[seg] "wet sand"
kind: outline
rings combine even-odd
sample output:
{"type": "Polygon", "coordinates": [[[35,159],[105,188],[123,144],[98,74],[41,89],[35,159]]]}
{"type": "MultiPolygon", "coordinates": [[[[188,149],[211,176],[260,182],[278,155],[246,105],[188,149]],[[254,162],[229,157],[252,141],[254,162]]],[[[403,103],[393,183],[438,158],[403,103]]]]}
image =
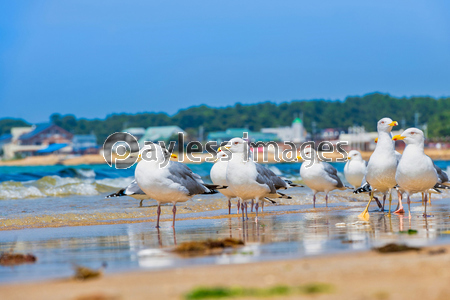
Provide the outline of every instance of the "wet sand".
{"type": "MultiPolygon", "coordinates": [[[[144,271],[110,275],[84,282],[79,282],[70,279],[28,284],[16,284],[0,286],[0,298],[5,299],[160,299],[183,299],[185,294],[198,286],[209,287],[272,287],[281,285],[296,286],[311,283],[325,283],[331,286],[331,291],[311,296],[303,296],[301,299],[450,299],[450,293],[450,246],[440,246],[405,253],[379,254],[374,251],[290,260],[234,265],[182,268],[153,272],[144,271]]],[[[297,299],[298,295],[276,297],[276,299],[297,299]]]]}
{"type": "MultiPolygon", "coordinates": [[[[433,196],[432,206],[428,208],[429,217],[424,218],[419,196],[413,198],[411,220],[405,215],[389,215],[372,205],[370,221],[362,221],[357,218],[366,203],[367,194],[355,198],[350,191],[337,192],[331,197],[329,209],[325,207],[321,196],[314,210],[311,205],[311,197],[301,188],[290,189],[294,198],[280,206],[268,206],[256,224],[252,216],[246,222],[234,211],[229,217],[225,201],[218,201],[213,194],[180,205],[180,212],[175,231],[170,226],[170,206],[164,207],[165,216],[160,231],[154,228],[154,207],[150,202],[146,208],[138,208],[138,201],[132,199],[98,201],[98,197],[83,197],[75,206],[73,199],[48,199],[38,201],[16,201],[18,207],[8,205],[12,223],[0,232],[0,252],[13,248],[19,253],[34,253],[38,258],[37,263],[13,267],[0,267],[0,299],[182,299],[186,293],[199,286],[254,287],[275,287],[281,285],[295,286],[322,283],[332,286],[332,291],[311,296],[302,294],[302,298],[333,299],[450,299],[450,287],[447,283],[450,275],[450,216],[449,193],[433,196]],[[198,241],[228,237],[242,239],[246,246],[228,254],[194,258],[181,257],[169,252],[175,245],[188,241],[198,241]],[[69,279],[73,274],[73,263],[97,269],[103,262],[109,263],[103,278],[82,282],[69,279]],[[418,253],[378,254],[369,249],[393,242],[426,248],[418,253]],[[36,217],[34,210],[47,210],[35,224],[30,221],[36,217]],[[23,208],[31,211],[29,216],[21,216],[23,208]],[[62,216],[61,223],[52,222],[62,216]],[[139,218],[140,212],[148,215],[139,218]],[[415,234],[408,234],[408,230],[413,230],[415,234]]],[[[300,295],[292,295],[286,298],[295,299],[300,295]]]]}

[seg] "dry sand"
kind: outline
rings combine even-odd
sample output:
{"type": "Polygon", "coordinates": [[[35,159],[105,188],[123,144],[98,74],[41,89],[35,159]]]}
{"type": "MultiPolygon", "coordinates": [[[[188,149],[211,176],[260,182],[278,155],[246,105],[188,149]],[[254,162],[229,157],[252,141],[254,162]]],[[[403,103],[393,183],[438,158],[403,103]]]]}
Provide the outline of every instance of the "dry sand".
{"type": "Polygon", "coordinates": [[[297,286],[312,283],[324,283],[332,286],[332,292],[313,295],[300,295],[280,296],[275,299],[380,299],[450,299],[450,245],[441,247],[425,248],[418,252],[411,252],[380,254],[373,251],[322,257],[314,257],[295,260],[263,262],[249,264],[205,266],[149,272],[145,271],[106,275],[102,278],[81,282],[70,279],[65,279],[48,282],[4,285],[0,286],[0,299],[7,299],[183,299],[186,293],[199,286],[210,287],[224,286],[229,287],[271,287],[279,285],[297,286]]]}
{"type": "MultiPolygon", "coordinates": [[[[105,161],[102,155],[94,154],[85,155],[74,157],[63,155],[58,155],[52,154],[52,155],[28,157],[24,159],[7,161],[0,161],[0,166],[29,166],[52,165],[57,165],[57,164],[70,166],[71,165],[80,165],[85,164],[89,165],[96,164],[105,164],[105,161]]],[[[425,149],[425,153],[434,160],[450,160],[450,149],[425,149]]],[[[335,152],[331,153],[324,153],[324,157],[333,159],[342,158],[342,154],[335,152]]],[[[282,162],[284,161],[280,159],[276,161],[275,157],[272,153],[268,153],[268,163],[282,162]]],[[[200,158],[199,162],[204,162],[206,158],[211,157],[211,154],[195,154],[194,156],[200,158]]],[[[367,151],[361,151],[364,160],[368,160],[373,152],[367,151]]],[[[258,156],[258,162],[264,162],[263,156],[262,154],[258,156]]],[[[184,162],[193,163],[186,158],[185,157],[184,162]]]]}

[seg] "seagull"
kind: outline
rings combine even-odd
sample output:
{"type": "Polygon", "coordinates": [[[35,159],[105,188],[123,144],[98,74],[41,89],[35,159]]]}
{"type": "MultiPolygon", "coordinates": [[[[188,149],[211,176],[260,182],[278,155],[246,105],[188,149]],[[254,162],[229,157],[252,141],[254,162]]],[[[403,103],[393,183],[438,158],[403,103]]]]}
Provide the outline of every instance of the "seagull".
{"type": "MultiPolygon", "coordinates": [[[[407,193],[407,200],[409,213],[409,217],[411,217],[410,203],[410,195],[420,192],[426,192],[434,187],[440,181],[433,161],[424,153],[424,134],[420,129],[414,128],[409,128],[400,135],[395,135],[392,139],[395,141],[400,140],[404,140],[406,146],[397,168],[395,177],[397,182],[401,189],[407,193]]],[[[425,194],[425,206],[424,215],[426,218],[426,210],[427,194],[425,194]]]]}
{"type": "Polygon", "coordinates": [[[160,203],[173,203],[173,222],[172,227],[175,227],[176,207],[176,202],[186,202],[193,196],[199,194],[213,194],[217,192],[213,189],[220,189],[226,187],[205,184],[199,175],[194,173],[188,166],[176,161],[170,161],[170,153],[157,144],[152,143],[147,145],[143,150],[147,152],[147,158],[141,160],[138,164],[135,171],[135,177],[139,186],[150,198],[154,199],[158,202],[157,215],[157,221],[156,228],[159,228],[159,222],[161,211],[160,203]]]}
{"type": "Polygon", "coordinates": [[[138,200],[140,200],[140,207],[142,207],[142,204],[144,200],[152,199],[149,196],[144,193],[138,185],[136,181],[137,180],[133,180],[128,186],[122,189],[115,193],[106,196],[105,198],[110,198],[128,196],[138,200]]]}
{"type": "Polygon", "coordinates": [[[360,152],[356,150],[351,150],[348,155],[347,160],[348,160],[344,167],[344,175],[347,181],[355,188],[360,187],[366,174],[367,162],[363,160],[360,152]]]}
{"type": "MultiPolygon", "coordinates": [[[[217,154],[215,162],[210,172],[210,177],[212,182],[217,185],[221,185],[228,186],[226,175],[228,164],[229,157],[232,154],[228,151],[222,151],[219,147],[219,151],[217,154]]],[[[229,214],[231,214],[231,198],[237,197],[232,191],[231,189],[221,189],[220,191],[226,198],[227,196],[228,204],[229,214]]],[[[237,206],[237,213],[239,213],[240,199],[238,199],[237,206]]]]}
{"type": "Polygon", "coordinates": [[[337,170],[329,163],[320,161],[315,150],[310,147],[305,147],[305,158],[311,158],[313,161],[306,161],[302,163],[300,170],[300,175],[305,185],[309,187],[313,192],[313,206],[315,209],[316,194],[319,192],[325,192],[326,207],[328,207],[328,193],[335,189],[344,190],[348,188],[344,185],[340,179],[337,174],[337,170]]]}
{"type": "MultiPolygon", "coordinates": [[[[258,222],[258,213],[259,201],[267,201],[271,198],[286,198],[290,199],[291,197],[278,192],[277,189],[286,189],[292,186],[287,182],[275,175],[272,171],[253,161],[246,150],[247,142],[240,138],[234,138],[229,141],[225,147],[232,153],[231,158],[228,163],[226,175],[226,180],[228,184],[228,188],[238,197],[244,202],[252,199],[256,199],[256,216],[255,221],[258,222]]],[[[240,205],[243,214],[244,203],[240,205]]]]}
{"type": "Polygon", "coordinates": [[[370,199],[364,211],[359,216],[364,219],[368,219],[369,217],[368,209],[373,198],[375,190],[383,194],[384,201],[389,193],[389,212],[390,214],[392,198],[391,191],[396,185],[395,174],[398,162],[395,152],[395,148],[391,138],[391,133],[392,127],[398,125],[398,123],[389,118],[383,118],[377,122],[378,140],[376,147],[368,162],[366,176],[366,181],[374,189],[370,193],[370,199]]]}

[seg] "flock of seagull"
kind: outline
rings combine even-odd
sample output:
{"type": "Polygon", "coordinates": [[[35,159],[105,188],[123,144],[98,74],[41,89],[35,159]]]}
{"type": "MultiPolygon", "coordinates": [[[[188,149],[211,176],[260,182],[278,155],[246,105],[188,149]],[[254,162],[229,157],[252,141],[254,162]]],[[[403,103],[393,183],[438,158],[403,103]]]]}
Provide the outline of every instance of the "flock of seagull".
{"type": "MultiPolygon", "coordinates": [[[[176,156],[156,143],[148,146],[155,159],[139,161],[135,171],[135,179],[129,186],[107,197],[129,196],[142,201],[148,199],[154,199],[158,202],[156,227],[159,228],[159,223],[162,203],[173,203],[173,222],[171,226],[175,227],[176,203],[188,201],[193,195],[221,193],[227,198],[229,214],[231,214],[231,198],[237,198],[237,213],[241,210],[243,220],[248,219],[248,207],[251,202],[251,212],[255,207],[256,215],[255,219],[257,223],[259,206],[263,212],[265,202],[276,203],[275,198],[292,198],[278,191],[301,186],[278,176],[269,169],[253,161],[246,141],[240,138],[233,138],[224,146],[220,148],[210,174],[212,184],[207,184],[185,164],[169,159],[176,156]]],[[[391,129],[399,123],[383,117],[377,124],[378,137],[375,149],[368,162],[364,161],[360,153],[354,149],[348,153],[348,160],[344,168],[344,177],[355,189],[353,193],[368,192],[370,196],[369,202],[360,217],[367,220],[369,216],[368,210],[373,198],[384,211],[385,200],[389,195],[389,213],[391,213],[392,191],[396,189],[398,196],[398,206],[394,213],[404,213],[401,196],[406,193],[410,218],[410,196],[415,193],[421,193],[425,203],[424,217],[426,214],[427,195],[450,187],[449,179],[446,173],[436,166],[424,152],[424,133],[416,128],[409,128],[400,135],[392,136],[391,129]],[[403,155],[395,151],[395,143],[398,139],[407,143],[403,155]],[[383,195],[383,204],[375,197],[375,193],[383,195]]],[[[352,188],[343,184],[332,164],[320,160],[315,149],[307,147],[300,158],[309,158],[300,167],[300,175],[305,185],[313,191],[313,206],[315,209],[316,193],[325,192],[326,207],[328,205],[328,193],[336,189],[343,190],[352,188]]]]}

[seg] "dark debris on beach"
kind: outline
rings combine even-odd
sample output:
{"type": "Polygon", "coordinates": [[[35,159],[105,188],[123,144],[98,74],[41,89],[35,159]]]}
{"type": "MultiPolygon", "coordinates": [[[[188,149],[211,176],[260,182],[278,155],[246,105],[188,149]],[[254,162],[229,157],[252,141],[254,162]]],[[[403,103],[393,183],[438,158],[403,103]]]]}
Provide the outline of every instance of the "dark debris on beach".
{"type": "Polygon", "coordinates": [[[173,253],[174,252],[181,255],[192,256],[221,254],[226,248],[234,248],[244,246],[244,242],[242,240],[230,238],[221,239],[215,240],[209,239],[205,241],[197,241],[185,242],[180,244],[173,249],[173,253]]]}
{"type": "Polygon", "coordinates": [[[12,266],[29,263],[35,263],[37,260],[36,256],[32,254],[25,254],[9,252],[5,252],[0,254],[0,265],[5,266],[12,266]]]}
{"type": "Polygon", "coordinates": [[[403,244],[399,244],[391,243],[381,247],[378,247],[372,248],[376,251],[380,253],[391,253],[398,252],[415,251],[419,251],[422,249],[418,247],[411,247],[403,244]]]}

